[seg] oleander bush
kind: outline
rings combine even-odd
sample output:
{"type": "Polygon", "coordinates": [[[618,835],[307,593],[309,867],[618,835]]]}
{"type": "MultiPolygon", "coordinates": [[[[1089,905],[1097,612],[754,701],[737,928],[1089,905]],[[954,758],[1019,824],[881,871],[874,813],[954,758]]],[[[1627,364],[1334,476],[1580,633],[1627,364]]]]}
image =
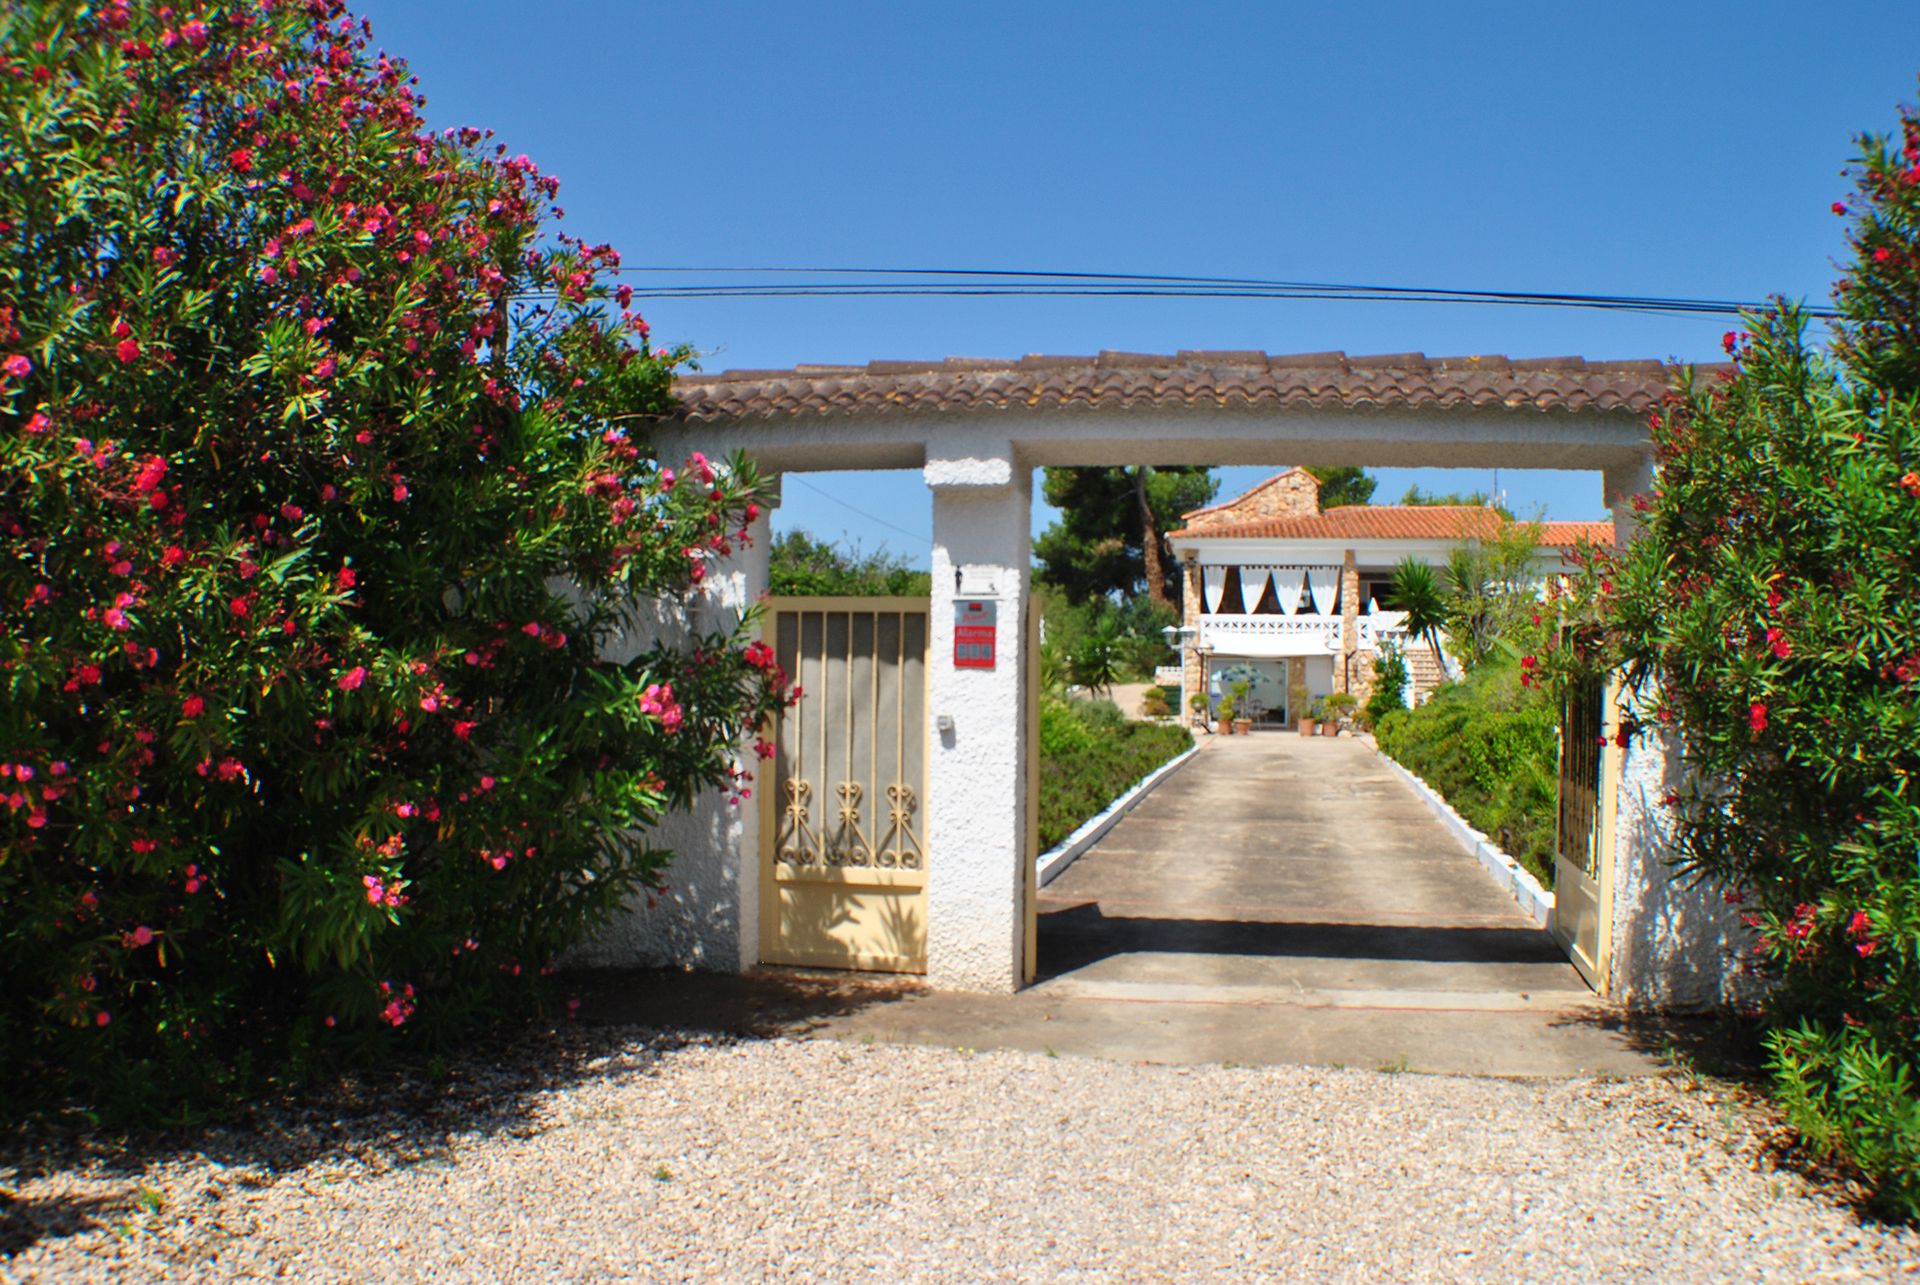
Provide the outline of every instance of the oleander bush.
{"type": "Polygon", "coordinates": [[[1040,711],[1039,843],[1043,851],[1051,849],[1159,766],[1193,746],[1192,733],[1182,727],[1127,721],[1110,701],[1065,701],[1045,696],[1040,711]]]}
{"type": "Polygon", "coordinates": [[[1645,716],[1681,733],[1688,781],[1665,799],[1675,817],[1680,872],[1709,876],[1733,891],[1754,934],[1751,964],[1770,982],[1763,1013],[1776,1092],[1791,1121],[1813,1149],[1850,1159],[1875,1181],[1880,1205],[1897,1215],[1920,1216],[1920,720],[1920,331],[1920,117],[1905,109],[1895,136],[1862,138],[1851,197],[1833,207],[1847,222],[1854,259],[1835,289],[1842,318],[1831,354],[1808,347],[1801,310],[1783,302],[1726,336],[1731,368],[1697,375],[1651,418],[1658,465],[1654,488],[1641,499],[1643,535],[1619,558],[1595,557],[1566,604],[1570,641],[1534,663],[1565,682],[1618,662],[1640,688],[1645,716]]]}
{"type": "Polygon", "coordinates": [[[630,598],[681,595],[753,518],[759,484],[746,468],[652,459],[641,431],[685,353],[647,349],[647,328],[608,277],[618,254],[555,230],[557,181],[474,130],[428,133],[413,80],[336,1],[185,0],[173,6],[45,0],[0,11],[0,811],[0,1102],[154,1114],[250,1090],[271,1075],[450,1035],[533,997],[539,973],[626,899],[656,887],[668,856],[645,841],[647,826],[704,788],[747,789],[732,749],[780,698],[770,653],[733,633],[650,647],[625,664],[601,658],[630,598]]]}
{"type": "Polygon", "coordinates": [[[1389,708],[1373,726],[1379,748],[1432,786],[1460,814],[1538,878],[1544,887],[1552,888],[1557,786],[1557,717],[1550,697],[1514,664],[1485,659],[1461,681],[1441,685],[1418,709],[1389,708]]]}

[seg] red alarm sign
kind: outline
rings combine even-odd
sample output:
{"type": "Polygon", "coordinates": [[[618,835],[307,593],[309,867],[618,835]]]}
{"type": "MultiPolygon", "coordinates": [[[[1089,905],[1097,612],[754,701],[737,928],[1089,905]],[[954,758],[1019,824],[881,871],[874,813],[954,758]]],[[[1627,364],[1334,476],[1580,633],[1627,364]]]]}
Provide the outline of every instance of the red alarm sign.
{"type": "Polygon", "coordinates": [[[961,599],[955,601],[954,668],[991,669],[995,668],[995,645],[997,602],[987,599],[961,599]]]}

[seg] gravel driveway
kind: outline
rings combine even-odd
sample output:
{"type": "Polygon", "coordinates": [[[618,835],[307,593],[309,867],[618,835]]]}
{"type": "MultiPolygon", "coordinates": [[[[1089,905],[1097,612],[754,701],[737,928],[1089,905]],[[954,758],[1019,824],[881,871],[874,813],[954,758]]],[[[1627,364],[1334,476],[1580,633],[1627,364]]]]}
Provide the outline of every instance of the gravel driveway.
{"type": "Polygon", "coordinates": [[[209,1131],[134,1158],[0,1155],[0,1278],[7,1281],[296,1279],[302,1281],[954,1280],[1035,1281],[1399,1280],[1564,1281],[1884,1280],[1920,1270],[1920,1234],[1861,1222],[1832,1194],[1772,1165],[1749,1110],[1677,1077],[1526,1082],[1303,1068],[1166,1067],[1039,1055],[789,1040],[685,1041],[631,1029],[570,1029],[435,1080],[361,1088],[357,1107],[266,1107],[247,1128],[209,1131]]]}

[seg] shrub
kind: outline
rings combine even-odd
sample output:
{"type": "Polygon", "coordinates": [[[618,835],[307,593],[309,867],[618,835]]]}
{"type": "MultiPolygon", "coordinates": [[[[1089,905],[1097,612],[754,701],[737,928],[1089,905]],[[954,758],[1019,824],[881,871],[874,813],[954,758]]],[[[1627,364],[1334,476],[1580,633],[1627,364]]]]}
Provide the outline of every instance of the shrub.
{"type": "Polygon", "coordinates": [[[902,596],[927,597],[930,592],[930,573],[909,568],[903,559],[879,549],[871,553],[849,551],[820,540],[804,530],[792,530],[775,537],[770,547],[769,592],[778,595],[823,596],[902,596]]]}
{"type": "Polygon", "coordinates": [[[1521,685],[1518,667],[1484,662],[1463,681],[1442,686],[1417,710],[1390,710],[1375,723],[1374,734],[1379,748],[1428,783],[1468,820],[1548,886],[1552,887],[1556,800],[1557,720],[1550,699],[1537,687],[1521,685]]]}
{"type": "Polygon", "coordinates": [[[244,1089],[289,1059],[322,1060],[449,1032],[521,998],[560,951],[658,878],[668,855],[646,846],[644,828],[702,788],[735,784],[732,745],[775,701],[771,657],[736,634],[650,648],[624,665],[601,659],[629,597],[679,594],[754,514],[755,479],[696,458],[677,471],[657,466],[628,426],[665,406],[674,354],[645,350],[646,326],[604,280],[617,254],[547,230],[556,181],[469,131],[428,135],[404,64],[367,52],[367,34],[336,3],[195,5],[188,11],[46,0],[0,22],[0,639],[0,902],[0,1063],[14,1107],[55,1092],[131,1107],[244,1089]]]}
{"type": "Polygon", "coordinates": [[[1124,713],[1115,702],[1103,698],[1074,702],[1073,709],[1075,716],[1088,728],[1097,732],[1111,732],[1123,728],[1127,721],[1124,713]]]}
{"type": "Polygon", "coordinates": [[[1408,668],[1404,653],[1396,644],[1384,645],[1375,663],[1373,685],[1365,711],[1365,721],[1375,727],[1392,711],[1405,708],[1404,691],[1408,676],[1408,668]]]}
{"type": "Polygon", "coordinates": [[[1183,728],[1127,721],[1098,708],[1111,702],[1066,702],[1048,699],[1042,701],[1040,724],[1039,842],[1043,851],[1052,848],[1156,768],[1192,746],[1192,734],[1183,728]]]}
{"type": "Polygon", "coordinates": [[[1535,665],[1566,679],[1623,661],[1651,716],[1679,731],[1690,782],[1671,793],[1680,873],[1713,877],[1736,891],[1755,936],[1754,963],[1772,982],[1764,1010],[1775,1086],[1792,1121],[1813,1148],[1848,1156],[1876,1179],[1883,1208],[1920,1216],[1920,871],[1920,794],[1920,520],[1920,351],[1913,322],[1920,277],[1920,118],[1905,110],[1898,139],[1863,138],[1852,199],[1835,206],[1848,220],[1855,260],[1835,290],[1842,315],[1834,361],[1807,348],[1801,312],[1783,303],[1725,338],[1734,369],[1693,379],[1651,419],[1659,469],[1653,491],[1637,499],[1643,534],[1619,559],[1594,558],[1567,610],[1581,628],[1535,665]]]}

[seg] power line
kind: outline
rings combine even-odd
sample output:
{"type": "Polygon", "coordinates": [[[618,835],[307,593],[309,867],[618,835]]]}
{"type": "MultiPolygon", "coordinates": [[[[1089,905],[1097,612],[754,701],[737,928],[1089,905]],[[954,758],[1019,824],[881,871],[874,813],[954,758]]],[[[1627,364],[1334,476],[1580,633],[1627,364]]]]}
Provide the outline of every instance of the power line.
{"type": "MultiPolygon", "coordinates": [[[[1031,271],[1027,270],[738,267],[635,267],[617,269],[623,273],[859,277],[860,281],[783,281],[646,285],[631,290],[635,299],[668,299],[900,297],[1107,297],[1442,303],[1587,309],[1677,316],[1692,315],[1738,316],[1767,306],[1756,302],[1676,297],[1487,290],[1141,274],[1031,271]]],[[[1807,316],[1830,320],[1838,315],[1832,307],[1804,307],[1807,316]]],[[[529,301],[555,298],[555,292],[543,289],[518,296],[529,301]]]]}
{"type": "Polygon", "coordinates": [[[788,474],[785,480],[797,482],[819,495],[832,501],[868,520],[917,541],[923,541],[927,538],[925,533],[909,531],[867,512],[796,475],[788,474]]]}
{"type": "MultiPolygon", "coordinates": [[[[1397,293],[1390,295],[1336,291],[1296,291],[1078,287],[1034,288],[879,286],[768,286],[748,287],[687,287],[634,290],[634,299],[702,299],[751,298],[966,297],[1264,299],[1303,301],[1402,303],[1448,303],[1499,306],[1570,308],[1679,316],[1690,315],[1736,316],[1761,309],[1764,305],[1752,303],[1679,300],[1651,301],[1558,298],[1520,295],[1458,295],[1442,293],[1397,293]]],[[[1826,319],[1838,315],[1831,309],[1807,308],[1807,315],[1826,319]]]]}
{"type": "MultiPolygon", "coordinates": [[[[1065,270],[919,268],[682,266],[634,265],[615,268],[614,272],[675,275],[759,273],[781,275],[1010,278],[1019,281],[1060,282],[1099,282],[1182,287],[1239,288],[1286,291],[1325,291],[1347,293],[1500,299],[1521,298],[1585,303],[1598,301],[1658,305],[1705,305],[1717,308],[1750,309],[1759,305],[1739,301],[1697,300],[1675,297],[1602,295],[1556,292],[1505,291],[1318,282],[1260,278],[1101,272],[1065,270]]],[[[704,287],[716,289],[757,289],[762,287],[704,287]]]]}

